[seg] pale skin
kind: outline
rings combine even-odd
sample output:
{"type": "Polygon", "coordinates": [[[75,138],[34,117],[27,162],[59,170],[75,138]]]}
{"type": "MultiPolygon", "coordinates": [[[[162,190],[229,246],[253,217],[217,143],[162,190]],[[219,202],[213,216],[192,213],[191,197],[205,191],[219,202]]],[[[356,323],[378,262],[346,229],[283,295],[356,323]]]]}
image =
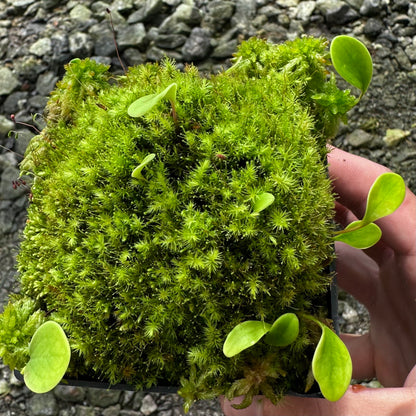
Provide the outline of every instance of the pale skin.
{"type": "MultiPolygon", "coordinates": [[[[249,409],[235,410],[228,401],[221,397],[224,414],[228,416],[296,416],[325,416],[386,415],[405,416],[416,415],[416,196],[408,189],[405,200],[396,212],[376,222],[384,232],[381,241],[373,247],[363,251],[352,248],[342,243],[336,243],[338,282],[341,288],[350,293],[366,306],[370,313],[371,325],[369,333],[362,335],[341,335],[349,350],[353,361],[353,379],[369,379],[376,377],[385,388],[375,389],[359,389],[350,387],[340,401],[332,402],[322,399],[287,396],[276,406],[260,397],[256,397],[249,409]]],[[[385,167],[332,147],[328,157],[330,175],[333,180],[334,190],[338,196],[336,207],[336,219],[343,227],[364,215],[367,194],[371,185],[380,174],[389,171],[385,167]]],[[[241,398],[236,398],[235,403],[241,402],[241,398]]]]}

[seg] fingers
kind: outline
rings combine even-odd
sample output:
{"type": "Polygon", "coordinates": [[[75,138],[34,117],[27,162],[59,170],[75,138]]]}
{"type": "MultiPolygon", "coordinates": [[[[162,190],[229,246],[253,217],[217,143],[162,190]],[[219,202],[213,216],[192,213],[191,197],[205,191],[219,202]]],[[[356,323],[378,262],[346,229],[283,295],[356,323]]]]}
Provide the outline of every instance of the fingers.
{"type": "Polygon", "coordinates": [[[370,337],[370,334],[359,335],[351,334],[340,334],[340,337],[347,347],[351,357],[353,366],[353,371],[352,378],[360,380],[370,379],[375,377],[376,373],[374,363],[373,349],[370,337]]]}
{"type": "Polygon", "coordinates": [[[330,176],[333,180],[334,190],[339,196],[339,202],[343,205],[351,210],[358,218],[362,218],[365,212],[367,196],[369,190],[372,184],[379,175],[390,170],[382,166],[361,157],[353,155],[336,148],[332,148],[328,155],[329,171],[330,176]]]}
{"type": "MultiPolygon", "coordinates": [[[[365,212],[368,191],[375,180],[381,174],[390,171],[382,166],[363,158],[356,156],[335,148],[333,148],[328,155],[329,169],[330,176],[333,180],[334,190],[339,196],[338,202],[348,209],[358,218],[362,218],[365,212]]],[[[397,211],[390,215],[377,221],[383,232],[382,241],[384,245],[392,248],[396,253],[405,255],[416,254],[416,196],[408,190],[404,201],[397,211]],[[406,232],[401,232],[397,230],[406,230],[406,232]]]]}
{"type": "Polygon", "coordinates": [[[375,300],[376,288],[379,283],[378,278],[378,264],[370,258],[367,254],[362,251],[351,247],[343,243],[337,242],[335,245],[337,258],[336,259],[337,281],[338,285],[344,290],[354,296],[360,302],[366,306],[370,311],[375,300]]]}
{"type": "Polygon", "coordinates": [[[242,400],[235,399],[232,403],[222,398],[221,403],[223,411],[226,416],[314,416],[332,416],[371,415],[386,416],[390,415],[401,416],[407,416],[416,414],[416,387],[390,388],[386,388],[376,389],[368,388],[356,390],[354,387],[350,387],[342,398],[334,403],[324,399],[308,398],[304,398],[292,396],[286,396],[277,405],[273,405],[270,401],[261,396],[256,396],[251,406],[242,410],[236,410],[230,405],[234,402],[238,403],[242,400]]]}
{"type": "MultiPolygon", "coordinates": [[[[303,398],[288,396],[279,404],[276,406],[265,400],[263,410],[262,416],[280,416],[278,415],[293,416],[311,415],[318,416],[331,416],[372,415],[385,416],[389,415],[404,416],[414,415],[416,411],[416,388],[398,388],[376,389],[367,388],[363,390],[354,391],[351,386],[342,398],[336,402],[331,402],[325,399],[303,398]]],[[[237,416],[240,414],[236,413],[233,415],[237,416]]]]}
{"type": "Polygon", "coordinates": [[[415,365],[407,377],[404,384],[404,387],[412,387],[416,388],[416,365],[415,365]]]}

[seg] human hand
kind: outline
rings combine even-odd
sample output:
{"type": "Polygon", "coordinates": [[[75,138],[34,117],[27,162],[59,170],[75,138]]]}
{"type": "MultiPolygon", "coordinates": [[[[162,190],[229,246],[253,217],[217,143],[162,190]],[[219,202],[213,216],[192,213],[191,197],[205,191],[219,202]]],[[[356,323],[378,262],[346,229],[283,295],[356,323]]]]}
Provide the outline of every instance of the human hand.
{"type": "MultiPolygon", "coordinates": [[[[353,378],[364,379],[376,377],[387,388],[377,389],[355,389],[351,386],[338,402],[330,402],[324,399],[306,398],[288,396],[275,406],[267,400],[255,398],[249,408],[236,411],[226,399],[221,399],[223,410],[227,416],[331,415],[416,415],[416,196],[407,190],[405,201],[396,212],[376,222],[384,232],[378,244],[364,251],[355,249],[342,243],[336,242],[338,284],[367,307],[371,318],[371,327],[369,333],[362,335],[340,335],[350,351],[353,364],[353,378]]],[[[330,176],[333,180],[334,190],[339,196],[336,205],[336,220],[344,227],[364,215],[369,188],[377,177],[389,169],[365,159],[333,148],[328,156],[330,176]]],[[[236,404],[242,400],[235,399],[236,404]]]]}

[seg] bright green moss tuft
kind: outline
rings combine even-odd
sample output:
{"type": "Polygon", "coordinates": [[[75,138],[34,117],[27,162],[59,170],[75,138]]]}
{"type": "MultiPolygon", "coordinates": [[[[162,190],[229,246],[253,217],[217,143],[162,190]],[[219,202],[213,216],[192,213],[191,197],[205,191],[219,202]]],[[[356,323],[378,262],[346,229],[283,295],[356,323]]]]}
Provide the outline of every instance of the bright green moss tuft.
{"type": "Polygon", "coordinates": [[[63,325],[71,343],[79,373],[92,372],[114,383],[125,381],[142,388],[161,383],[182,384],[182,394],[188,402],[221,394],[262,393],[275,400],[289,388],[303,391],[310,365],[310,345],[318,339],[315,331],[301,323],[299,336],[292,345],[277,350],[263,343],[229,360],[221,351],[226,336],[237,323],[252,319],[273,322],[280,314],[295,310],[323,317],[327,313],[324,301],[331,279],[324,269],[333,256],[332,237],[333,197],[325,165],[326,143],[339,119],[353,105],[349,92],[340,92],[327,74],[327,45],[320,39],[305,38],[277,46],[255,39],[241,45],[234,68],[205,80],[192,65],[180,73],[170,61],[131,68],[126,76],[110,79],[105,67],[88,60],[71,62],[47,106],[47,126],[37,139],[41,147],[30,148],[23,166],[34,174],[33,198],[18,260],[23,298],[38,305],[41,314],[53,311],[54,319],[63,325]],[[134,119],[126,113],[131,103],[145,95],[159,93],[176,82],[175,120],[169,100],[161,100],[150,111],[134,119]],[[151,153],[156,156],[141,169],[139,178],[131,174],[151,153]]]}

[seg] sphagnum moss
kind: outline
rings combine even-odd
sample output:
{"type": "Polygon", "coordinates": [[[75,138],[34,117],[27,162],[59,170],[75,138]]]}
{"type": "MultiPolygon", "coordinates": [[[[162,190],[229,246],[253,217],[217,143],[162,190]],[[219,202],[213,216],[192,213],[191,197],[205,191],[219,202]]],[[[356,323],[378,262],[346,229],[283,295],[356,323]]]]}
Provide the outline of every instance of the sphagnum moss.
{"type": "MultiPolygon", "coordinates": [[[[224,339],[236,324],[251,319],[272,322],[284,312],[299,311],[324,318],[327,313],[322,301],[332,278],[324,270],[333,255],[332,245],[334,200],[325,166],[326,144],[339,120],[355,102],[354,97],[336,88],[334,78],[328,76],[326,43],[321,39],[305,38],[277,46],[255,38],[241,45],[232,69],[206,79],[191,65],[180,73],[171,61],[134,67],[124,76],[112,77],[105,66],[88,60],[72,60],[47,105],[45,130],[31,142],[21,170],[33,174],[32,199],[18,261],[22,293],[9,305],[27,316],[28,304],[38,325],[16,343],[24,344],[43,321],[51,318],[61,324],[69,338],[73,355],[70,371],[74,374],[93,373],[113,383],[124,381],[141,388],[163,383],[182,385],[181,393],[187,402],[223,394],[233,395],[262,393],[274,400],[290,389],[304,391],[310,364],[311,345],[320,337],[314,325],[300,322],[300,335],[290,346],[277,349],[262,343],[230,359],[222,354],[224,339]],[[162,100],[150,111],[139,117],[130,117],[126,110],[138,97],[159,93],[175,82],[177,87],[173,118],[171,101],[162,100]],[[259,200],[267,193],[275,198],[259,210],[259,200]],[[134,169],[141,164],[140,175],[132,176],[134,169]]],[[[10,364],[22,361],[17,352],[10,364]]]]}

